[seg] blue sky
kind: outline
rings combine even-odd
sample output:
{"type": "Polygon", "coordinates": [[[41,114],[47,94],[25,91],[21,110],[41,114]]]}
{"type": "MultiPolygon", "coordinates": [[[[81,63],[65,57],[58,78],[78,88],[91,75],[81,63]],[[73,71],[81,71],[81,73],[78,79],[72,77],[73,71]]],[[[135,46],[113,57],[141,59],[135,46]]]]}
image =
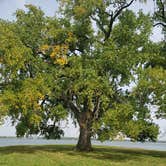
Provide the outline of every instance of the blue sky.
{"type": "Polygon", "coordinates": [[[56,10],[57,10],[57,5],[56,0],[0,0],[0,18],[6,19],[10,19],[10,20],[14,18],[14,17],[13,13],[18,9],[25,9],[24,5],[27,4],[33,4],[37,6],[40,6],[42,10],[44,10],[46,14],[47,15],[52,16],[54,15],[56,10]]]}
{"type": "MultiPolygon", "coordinates": [[[[0,0],[0,18],[3,19],[13,20],[15,18],[14,16],[14,12],[18,9],[25,9],[24,5],[27,4],[32,4],[38,6],[40,6],[41,9],[44,10],[45,14],[49,16],[53,16],[57,10],[58,7],[57,6],[56,0],[0,0]]],[[[135,3],[130,8],[137,12],[140,8],[141,9],[146,13],[150,12],[151,14],[153,11],[155,6],[154,5],[153,0],[148,0],[146,5],[135,3]]],[[[5,124],[2,126],[0,126],[0,136],[13,136],[15,135],[15,131],[14,127],[11,127],[8,119],[5,124]]],[[[78,136],[78,127],[76,130],[72,124],[71,120],[70,119],[66,128],[66,123],[63,123],[62,126],[64,127],[65,131],[65,136],[78,136]]],[[[152,34],[151,39],[154,41],[158,41],[162,39],[163,37],[161,34],[161,29],[158,27],[156,27],[153,31],[153,36],[152,34]]],[[[163,132],[166,131],[166,120],[155,120],[155,122],[159,124],[161,129],[163,132]]],[[[161,138],[165,140],[166,140],[166,136],[165,136],[161,138]]]]}

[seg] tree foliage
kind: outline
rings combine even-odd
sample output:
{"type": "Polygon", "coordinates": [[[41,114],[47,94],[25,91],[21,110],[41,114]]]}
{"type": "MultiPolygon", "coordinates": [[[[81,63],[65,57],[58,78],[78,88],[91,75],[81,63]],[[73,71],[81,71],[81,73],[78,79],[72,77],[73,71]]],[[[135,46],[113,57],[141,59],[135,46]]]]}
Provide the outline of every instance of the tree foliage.
{"type": "Polygon", "coordinates": [[[144,93],[146,90],[146,96],[143,92],[142,98],[144,94],[144,98],[149,98],[150,105],[151,104],[157,106],[157,110],[156,115],[157,118],[165,118],[166,116],[166,104],[165,106],[166,100],[166,95],[165,97],[166,91],[166,70],[165,72],[166,66],[166,54],[165,56],[166,49],[165,36],[166,30],[165,26],[166,20],[166,13],[165,8],[166,2],[161,0],[157,0],[155,1],[156,9],[153,17],[155,25],[153,26],[161,26],[164,36],[163,41],[161,41],[157,43],[151,43],[150,49],[152,49],[148,51],[152,54],[155,54],[155,56],[152,56],[148,63],[145,65],[146,69],[140,74],[140,78],[138,86],[138,92],[136,93],[140,93],[141,88],[144,93]]]}
{"type": "Polygon", "coordinates": [[[148,104],[155,102],[160,108],[159,114],[163,113],[165,106],[165,91],[158,90],[157,87],[165,86],[165,70],[159,67],[152,68],[152,64],[153,60],[158,59],[160,52],[160,45],[152,43],[149,39],[152,27],[152,22],[150,16],[142,13],[141,11],[136,14],[130,10],[126,10],[135,0],[123,1],[69,0],[60,0],[60,6],[61,16],[50,17],[46,17],[41,10],[31,5],[27,5],[27,11],[19,10],[16,13],[16,22],[0,21],[0,61],[1,65],[0,86],[0,109],[12,118],[13,123],[17,123],[17,136],[23,136],[27,134],[35,134],[39,133],[47,138],[59,138],[63,133],[62,129],[59,127],[59,123],[70,115],[80,128],[80,134],[77,146],[78,150],[91,150],[91,144],[90,139],[93,135],[102,141],[108,139],[114,139],[117,135],[121,135],[129,137],[133,140],[143,141],[147,140],[156,141],[158,133],[158,126],[154,124],[148,104]],[[129,88],[132,83],[135,82],[134,88],[129,88]],[[155,73],[160,73],[156,79],[155,73]]]}

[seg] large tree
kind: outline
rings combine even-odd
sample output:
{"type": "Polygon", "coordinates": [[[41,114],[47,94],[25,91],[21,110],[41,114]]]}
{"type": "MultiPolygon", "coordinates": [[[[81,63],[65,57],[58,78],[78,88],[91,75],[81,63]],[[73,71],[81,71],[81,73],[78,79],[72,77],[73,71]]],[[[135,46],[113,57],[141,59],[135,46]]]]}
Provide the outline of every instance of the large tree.
{"type": "Polygon", "coordinates": [[[158,133],[158,126],[154,124],[148,105],[150,101],[148,90],[142,91],[137,89],[142,88],[140,82],[144,81],[143,77],[138,77],[146,67],[152,58],[157,56],[157,53],[151,51],[152,44],[149,40],[152,26],[151,18],[141,12],[135,14],[131,11],[127,9],[135,0],[128,1],[78,0],[63,0],[59,2],[61,15],[51,18],[45,17],[43,12],[39,9],[31,5],[27,5],[28,11],[18,10],[16,13],[16,21],[12,22],[0,21],[0,68],[1,72],[0,79],[0,110],[12,118],[13,122],[17,124],[17,136],[23,136],[26,134],[35,134],[39,133],[48,138],[58,138],[64,133],[59,126],[59,122],[65,119],[70,115],[79,126],[80,132],[78,143],[76,147],[79,150],[83,150],[87,151],[91,150],[91,137],[94,136],[101,140],[112,139],[119,135],[127,136],[134,140],[142,141],[149,140],[156,141],[158,133]],[[130,87],[135,81],[135,89],[130,87]]]}

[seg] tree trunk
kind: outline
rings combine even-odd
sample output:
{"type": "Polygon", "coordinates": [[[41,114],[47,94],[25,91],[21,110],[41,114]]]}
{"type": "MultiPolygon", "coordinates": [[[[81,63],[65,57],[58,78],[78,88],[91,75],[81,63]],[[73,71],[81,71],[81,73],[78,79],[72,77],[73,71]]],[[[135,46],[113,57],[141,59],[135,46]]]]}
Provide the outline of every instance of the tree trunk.
{"type": "Polygon", "coordinates": [[[82,115],[82,119],[81,117],[79,121],[78,121],[80,129],[80,133],[78,142],[76,146],[76,150],[81,151],[91,151],[92,149],[91,141],[91,137],[92,131],[91,132],[92,126],[92,119],[87,118],[86,114],[85,113],[83,117],[82,115]]]}

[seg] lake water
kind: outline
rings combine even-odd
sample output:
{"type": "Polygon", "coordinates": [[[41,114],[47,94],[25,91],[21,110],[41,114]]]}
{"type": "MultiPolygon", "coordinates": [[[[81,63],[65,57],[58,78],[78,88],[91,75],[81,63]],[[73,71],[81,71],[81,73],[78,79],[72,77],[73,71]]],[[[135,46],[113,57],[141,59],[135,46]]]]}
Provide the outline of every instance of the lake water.
{"type": "MultiPolygon", "coordinates": [[[[45,145],[62,144],[70,144],[74,145],[78,142],[77,141],[76,139],[69,139],[53,140],[49,140],[38,138],[32,138],[34,139],[26,138],[0,138],[0,147],[7,146],[24,145],[45,145]]],[[[166,151],[166,143],[164,142],[158,142],[154,143],[148,142],[142,143],[138,142],[120,141],[106,141],[102,143],[98,141],[94,140],[92,140],[92,144],[95,145],[112,146],[122,147],[129,148],[138,148],[151,150],[155,150],[166,151]]]]}

